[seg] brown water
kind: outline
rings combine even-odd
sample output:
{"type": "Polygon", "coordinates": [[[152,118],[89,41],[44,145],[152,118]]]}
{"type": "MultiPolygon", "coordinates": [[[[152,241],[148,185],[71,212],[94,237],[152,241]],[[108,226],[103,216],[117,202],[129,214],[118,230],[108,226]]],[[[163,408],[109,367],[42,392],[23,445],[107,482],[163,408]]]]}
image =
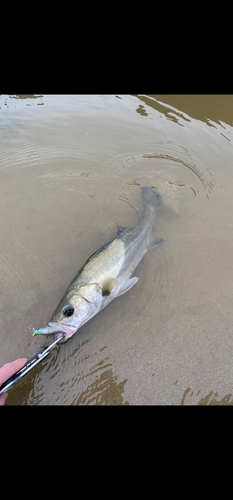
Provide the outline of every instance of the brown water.
{"type": "Polygon", "coordinates": [[[9,391],[7,405],[97,405],[132,405],[233,404],[233,226],[232,222],[233,204],[233,96],[6,96],[0,95],[0,221],[1,239],[0,262],[0,366],[19,357],[30,357],[52,341],[51,337],[33,336],[29,328],[45,326],[71,280],[90,255],[116,234],[117,224],[132,226],[138,222],[140,210],[139,185],[156,185],[164,200],[164,206],[157,217],[157,236],[165,238],[164,244],[144,257],[134,274],[140,280],[128,293],[112,302],[108,307],[82,327],[72,339],[62,346],[9,391]]]}

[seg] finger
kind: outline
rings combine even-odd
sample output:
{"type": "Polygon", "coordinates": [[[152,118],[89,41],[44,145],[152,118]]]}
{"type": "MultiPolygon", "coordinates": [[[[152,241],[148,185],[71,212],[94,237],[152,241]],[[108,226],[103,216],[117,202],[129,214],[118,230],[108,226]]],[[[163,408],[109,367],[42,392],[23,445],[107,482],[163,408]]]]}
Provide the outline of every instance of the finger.
{"type": "Polygon", "coordinates": [[[0,368],[0,385],[4,382],[15,373],[20,369],[23,367],[27,360],[27,358],[20,358],[12,362],[8,363],[4,365],[0,368]]]}
{"type": "Polygon", "coordinates": [[[8,393],[3,393],[5,394],[0,395],[0,406],[4,405],[6,400],[8,396],[8,393]]]}

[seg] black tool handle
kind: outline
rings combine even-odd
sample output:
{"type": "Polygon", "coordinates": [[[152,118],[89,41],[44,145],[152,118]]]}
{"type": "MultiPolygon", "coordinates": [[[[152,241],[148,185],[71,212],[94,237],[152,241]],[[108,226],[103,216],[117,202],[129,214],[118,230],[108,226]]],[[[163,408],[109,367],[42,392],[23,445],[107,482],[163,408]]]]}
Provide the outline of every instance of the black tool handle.
{"type": "Polygon", "coordinates": [[[27,373],[43,359],[47,357],[50,353],[51,351],[46,347],[42,349],[35,355],[29,360],[27,361],[23,367],[5,381],[0,387],[0,395],[4,393],[10,388],[19,380],[24,377],[27,373]],[[48,352],[43,355],[44,351],[48,352]]]}

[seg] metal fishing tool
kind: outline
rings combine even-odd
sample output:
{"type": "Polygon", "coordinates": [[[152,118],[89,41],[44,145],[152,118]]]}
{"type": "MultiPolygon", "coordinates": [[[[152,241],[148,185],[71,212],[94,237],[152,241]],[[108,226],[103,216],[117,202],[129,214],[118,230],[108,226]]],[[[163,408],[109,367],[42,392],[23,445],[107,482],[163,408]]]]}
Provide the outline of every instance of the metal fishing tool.
{"type": "Polygon", "coordinates": [[[43,360],[50,354],[51,354],[52,349],[56,346],[61,339],[62,339],[63,335],[61,333],[61,336],[53,342],[53,343],[46,347],[41,349],[39,352],[26,362],[24,366],[14,374],[5,381],[0,387],[0,395],[6,392],[16,383],[22,378],[30,371],[39,363],[43,360]]]}

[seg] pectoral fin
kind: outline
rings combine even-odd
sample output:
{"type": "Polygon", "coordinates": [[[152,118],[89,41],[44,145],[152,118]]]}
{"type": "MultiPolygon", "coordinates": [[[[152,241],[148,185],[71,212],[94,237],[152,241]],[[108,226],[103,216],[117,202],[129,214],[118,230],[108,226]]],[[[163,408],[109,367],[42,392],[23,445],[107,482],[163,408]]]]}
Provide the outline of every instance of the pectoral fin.
{"type": "Polygon", "coordinates": [[[119,292],[116,297],[118,297],[130,290],[133,286],[137,283],[138,279],[137,277],[134,277],[130,279],[126,281],[126,282],[124,286],[119,292]]]}

